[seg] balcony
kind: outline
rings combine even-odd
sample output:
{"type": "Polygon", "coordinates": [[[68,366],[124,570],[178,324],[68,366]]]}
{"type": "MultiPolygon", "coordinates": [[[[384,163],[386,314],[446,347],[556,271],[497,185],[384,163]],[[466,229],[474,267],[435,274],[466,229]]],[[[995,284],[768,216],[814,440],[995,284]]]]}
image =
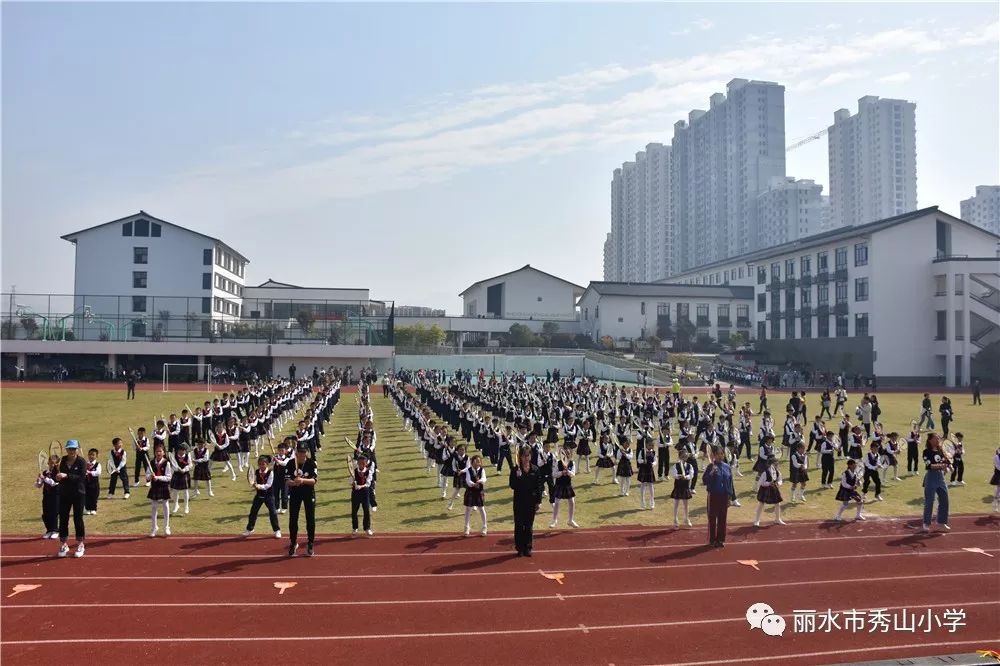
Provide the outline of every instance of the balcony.
{"type": "Polygon", "coordinates": [[[816,309],[816,315],[820,317],[825,317],[829,316],[830,312],[830,308],[829,308],[828,304],[820,304],[816,309]]]}
{"type": "Polygon", "coordinates": [[[790,277],[785,280],[784,287],[787,289],[794,289],[798,283],[795,277],[790,277]]]}
{"type": "Polygon", "coordinates": [[[719,317],[717,321],[717,328],[731,328],[731,322],[730,318],[726,317],[719,317]]]}
{"type": "Polygon", "coordinates": [[[825,271],[821,271],[823,272],[818,273],[816,277],[816,284],[824,284],[828,283],[829,279],[829,273],[825,271]]]}
{"type": "Polygon", "coordinates": [[[698,315],[696,318],[696,327],[710,327],[710,320],[708,316],[704,316],[698,315]]]}
{"type": "Polygon", "coordinates": [[[780,319],[782,314],[781,311],[773,310],[767,313],[767,320],[773,320],[780,319]]]}
{"type": "Polygon", "coordinates": [[[749,329],[751,325],[749,318],[737,318],[737,329],[749,329]]]}
{"type": "Polygon", "coordinates": [[[834,307],[834,314],[840,316],[846,315],[848,312],[848,302],[837,302],[834,307]]]}
{"type": "Polygon", "coordinates": [[[833,278],[837,281],[846,281],[848,278],[848,269],[845,267],[839,267],[836,271],[833,278]]]}
{"type": "Polygon", "coordinates": [[[799,281],[800,285],[804,288],[812,286],[813,279],[811,274],[807,274],[802,276],[799,281]]]}
{"type": "Polygon", "coordinates": [[[780,279],[773,279],[767,286],[767,291],[779,291],[782,287],[782,283],[780,279]]]}
{"type": "Polygon", "coordinates": [[[811,317],[813,313],[811,306],[807,306],[800,307],[799,312],[800,317],[806,318],[811,317]]]}

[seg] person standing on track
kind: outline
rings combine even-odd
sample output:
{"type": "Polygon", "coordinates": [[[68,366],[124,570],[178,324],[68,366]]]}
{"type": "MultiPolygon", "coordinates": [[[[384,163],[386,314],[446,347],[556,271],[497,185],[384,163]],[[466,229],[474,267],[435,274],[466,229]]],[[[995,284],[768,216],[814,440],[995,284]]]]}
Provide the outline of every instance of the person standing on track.
{"type": "Polygon", "coordinates": [[[300,509],[304,504],[307,535],[307,556],[313,556],[314,552],[315,524],[315,506],[316,502],[315,487],[317,480],[317,467],[313,459],[308,457],[309,449],[300,444],[296,448],[294,461],[288,465],[287,484],[289,488],[290,501],[289,506],[289,531],[290,541],[288,556],[293,558],[298,548],[297,536],[298,532],[298,521],[300,509]]]}
{"type": "Polygon", "coordinates": [[[531,450],[527,448],[518,450],[518,465],[511,470],[509,478],[509,486],[513,491],[514,535],[515,546],[518,556],[531,557],[533,545],[533,524],[536,513],[540,506],[542,495],[543,479],[538,467],[531,464],[531,450]]]}
{"type": "Polygon", "coordinates": [[[922,532],[930,532],[935,496],[938,501],[937,523],[945,531],[951,530],[948,525],[949,513],[949,497],[948,488],[944,475],[951,465],[941,449],[941,441],[937,433],[931,432],[927,436],[923,457],[926,469],[923,483],[924,489],[924,506],[922,532]]]}
{"type": "Polygon", "coordinates": [[[68,537],[69,514],[72,509],[75,535],[77,546],[74,557],[83,557],[85,550],[84,506],[86,465],[83,459],[78,455],[79,443],[75,440],[68,440],[65,445],[66,455],[62,458],[55,478],[59,483],[59,519],[58,528],[61,544],[57,557],[65,557],[69,554],[68,537]]]}
{"type": "Polygon", "coordinates": [[[726,531],[728,509],[731,497],[732,485],[732,472],[730,466],[724,462],[724,449],[720,447],[712,447],[712,462],[707,465],[702,480],[707,492],[707,511],[709,531],[709,545],[719,548],[724,547],[726,531]]]}

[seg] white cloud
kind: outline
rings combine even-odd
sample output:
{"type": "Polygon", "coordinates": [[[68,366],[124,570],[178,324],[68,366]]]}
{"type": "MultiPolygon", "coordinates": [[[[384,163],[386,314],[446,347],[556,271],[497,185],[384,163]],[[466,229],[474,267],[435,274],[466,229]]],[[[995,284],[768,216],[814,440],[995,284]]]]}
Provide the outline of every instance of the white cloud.
{"type": "Polygon", "coordinates": [[[877,80],[884,83],[904,83],[909,81],[913,78],[910,72],[899,72],[894,74],[883,76],[877,80]]]}
{"type": "MultiPolygon", "coordinates": [[[[621,145],[623,160],[650,141],[669,142],[674,121],[686,118],[687,109],[707,107],[711,93],[723,91],[727,81],[739,75],[781,82],[796,94],[874,77],[884,83],[906,83],[911,74],[888,69],[918,51],[981,49],[998,30],[996,24],[974,31],[936,30],[934,36],[916,26],[836,37],[827,31],[790,39],[766,36],[744,41],[729,49],[629,66],[610,64],[539,81],[503,82],[425,99],[386,115],[368,113],[328,119],[290,130],[255,144],[237,147],[176,176],[172,183],[145,195],[150,207],[161,201],[184,201],[195,207],[219,198],[226,200],[232,217],[287,211],[333,199],[357,197],[443,182],[474,169],[526,160],[536,161],[597,146],[621,145]]],[[[709,21],[686,28],[710,29],[709,21]]],[[[995,56],[995,47],[981,57],[995,56]]]]}
{"type": "Polygon", "coordinates": [[[674,30],[670,32],[670,35],[677,36],[690,34],[695,30],[706,31],[715,27],[715,23],[709,19],[704,18],[700,18],[693,21],[685,27],[674,30]]]}

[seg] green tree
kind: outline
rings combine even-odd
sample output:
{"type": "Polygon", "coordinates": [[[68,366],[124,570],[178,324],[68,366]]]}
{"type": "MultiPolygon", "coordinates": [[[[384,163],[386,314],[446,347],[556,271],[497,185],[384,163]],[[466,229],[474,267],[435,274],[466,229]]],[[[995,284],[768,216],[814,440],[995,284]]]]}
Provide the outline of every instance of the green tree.
{"type": "Polygon", "coordinates": [[[30,339],[34,337],[38,330],[38,324],[35,318],[30,316],[25,316],[20,318],[20,324],[25,331],[27,339],[30,339]]]}
{"type": "Polygon", "coordinates": [[[673,348],[678,351],[691,351],[696,328],[690,320],[682,319],[678,321],[675,330],[673,348]]]}
{"type": "Polygon", "coordinates": [[[741,331],[736,332],[731,334],[729,340],[729,344],[733,347],[738,347],[746,345],[748,341],[748,337],[747,334],[741,331]]]}
{"type": "Polygon", "coordinates": [[[312,327],[315,321],[315,316],[311,310],[303,309],[298,312],[295,316],[295,318],[303,334],[308,334],[312,327]]]}
{"type": "Polygon", "coordinates": [[[540,346],[541,341],[540,337],[533,333],[530,328],[522,324],[513,324],[510,328],[508,334],[508,345],[514,347],[535,347],[540,346]]]}

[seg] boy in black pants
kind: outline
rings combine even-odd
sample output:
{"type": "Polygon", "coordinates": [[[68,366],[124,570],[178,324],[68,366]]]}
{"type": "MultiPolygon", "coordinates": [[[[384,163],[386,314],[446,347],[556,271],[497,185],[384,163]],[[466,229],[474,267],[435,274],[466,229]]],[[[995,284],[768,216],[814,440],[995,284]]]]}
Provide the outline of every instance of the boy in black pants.
{"type": "Polygon", "coordinates": [[[657,460],[657,478],[662,480],[665,476],[669,476],[670,460],[670,450],[673,445],[670,433],[670,421],[665,419],[660,421],[660,428],[658,436],[658,442],[656,458],[657,460]]]}
{"type": "Polygon", "coordinates": [[[272,530],[276,538],[281,538],[281,534],[274,502],[274,496],[271,490],[274,482],[274,472],[268,468],[268,458],[262,455],[258,459],[258,468],[255,472],[254,487],[255,493],[249,515],[246,529],[243,533],[244,538],[253,534],[254,528],[261,505],[266,506],[272,530]]]}
{"type": "Polygon", "coordinates": [[[881,483],[880,474],[881,470],[880,461],[880,455],[878,449],[878,445],[874,443],[870,445],[870,451],[867,455],[864,462],[864,478],[862,492],[866,496],[871,482],[874,481],[876,497],[876,501],[882,501],[881,492],[881,483]]]}
{"type": "MultiPolygon", "coordinates": [[[[277,453],[275,457],[272,471],[274,476],[272,487],[272,492],[274,496],[274,504],[278,513],[285,513],[288,507],[288,490],[286,486],[286,467],[290,461],[288,453],[287,437],[285,442],[280,443],[277,448],[277,453]]],[[[295,438],[291,438],[293,442],[295,438]]]]}
{"type": "Polygon", "coordinates": [[[298,532],[298,521],[300,509],[304,507],[308,542],[307,547],[307,555],[311,557],[314,553],[315,523],[315,506],[316,502],[315,487],[317,480],[317,467],[313,459],[309,458],[309,450],[304,444],[299,444],[296,448],[294,458],[286,469],[287,483],[289,490],[289,531],[290,543],[288,553],[289,557],[294,557],[298,548],[297,538],[298,532]]]}
{"type": "Polygon", "coordinates": [[[117,484],[120,479],[123,487],[125,499],[129,499],[130,495],[128,478],[127,463],[127,454],[122,444],[121,438],[115,437],[112,441],[112,449],[109,455],[109,466],[108,470],[110,477],[110,483],[108,493],[109,498],[114,496],[117,484]]]}
{"type": "Polygon", "coordinates": [[[371,528],[371,511],[369,490],[372,482],[374,467],[370,466],[368,457],[364,454],[357,456],[357,464],[352,473],[351,513],[352,521],[352,534],[357,534],[359,525],[358,518],[358,510],[363,508],[363,529],[368,536],[372,536],[373,532],[371,528]]]}
{"type": "Polygon", "coordinates": [[[85,500],[84,504],[85,514],[90,515],[97,515],[97,509],[98,499],[100,492],[100,486],[101,464],[97,459],[98,455],[98,451],[95,447],[88,450],[88,460],[86,468],[86,474],[84,482],[85,490],[85,500]]]}

